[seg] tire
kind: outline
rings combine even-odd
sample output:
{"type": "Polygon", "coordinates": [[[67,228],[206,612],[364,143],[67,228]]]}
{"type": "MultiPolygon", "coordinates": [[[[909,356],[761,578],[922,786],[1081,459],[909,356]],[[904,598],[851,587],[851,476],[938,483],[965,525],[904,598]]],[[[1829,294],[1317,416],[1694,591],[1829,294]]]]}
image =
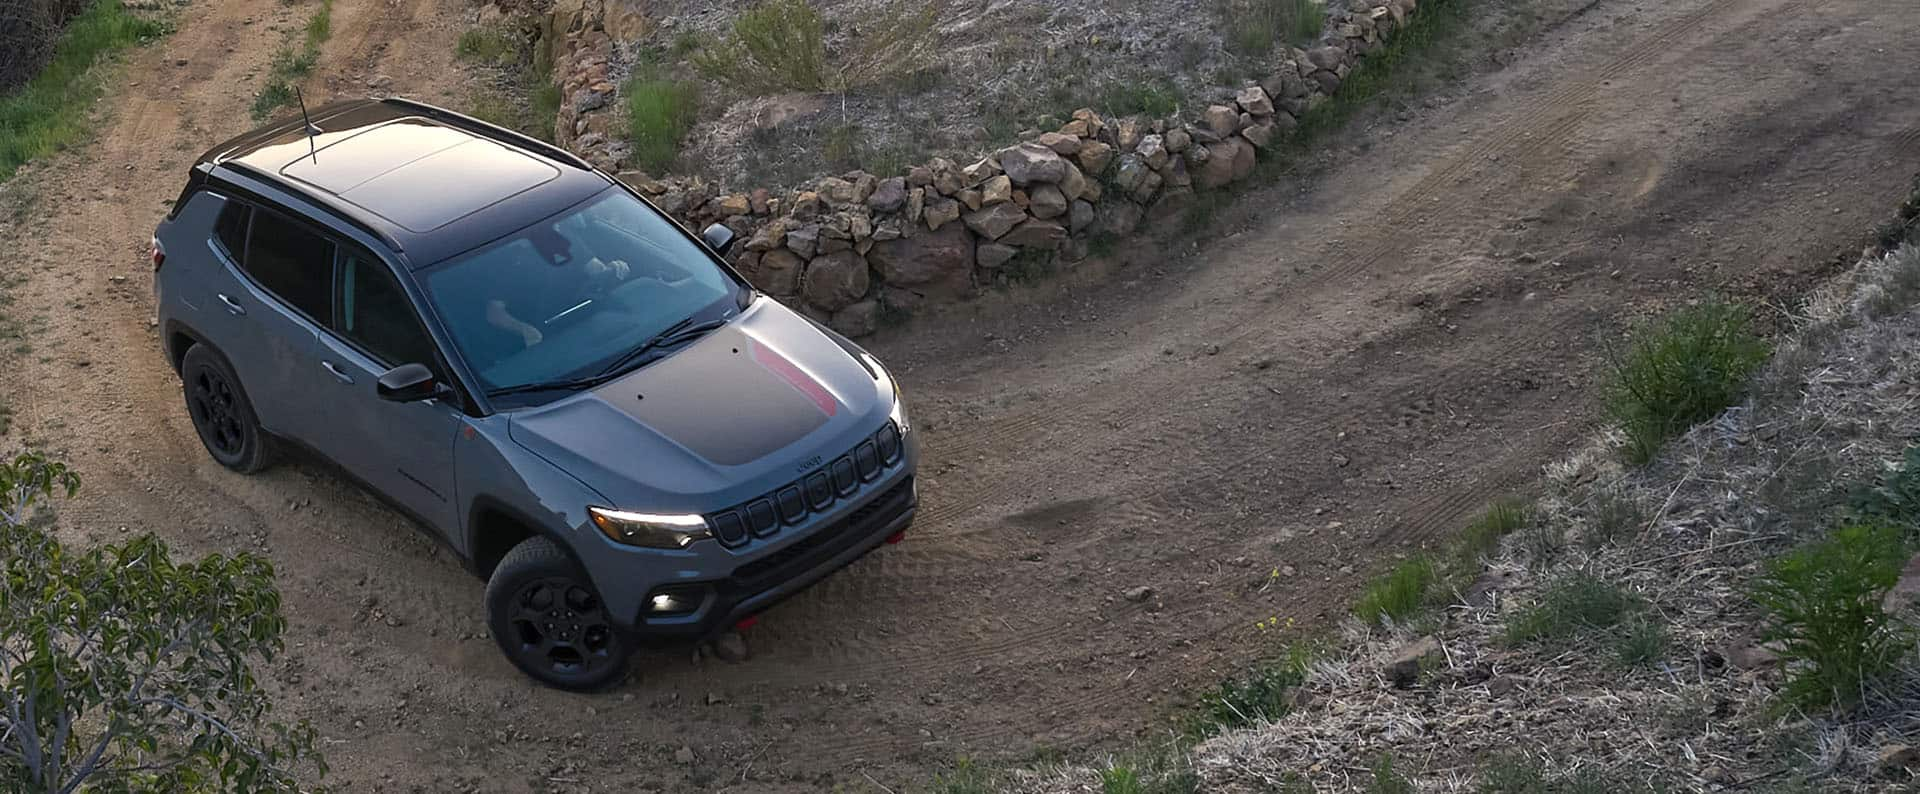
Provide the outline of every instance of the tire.
{"type": "Polygon", "coordinates": [[[489,579],[485,597],[490,631],[503,654],[526,675],[546,685],[563,690],[585,692],[604,690],[625,678],[632,646],[616,625],[586,574],[552,539],[536,536],[523,541],[506,554],[489,579]]]}
{"type": "Polygon", "coordinates": [[[229,469],[245,474],[257,473],[272,465],[274,457],[270,439],[260,426],[256,415],[236,373],[223,357],[207,345],[195,344],[189,348],[182,360],[181,373],[183,392],[190,418],[203,444],[213,459],[229,469]]]}

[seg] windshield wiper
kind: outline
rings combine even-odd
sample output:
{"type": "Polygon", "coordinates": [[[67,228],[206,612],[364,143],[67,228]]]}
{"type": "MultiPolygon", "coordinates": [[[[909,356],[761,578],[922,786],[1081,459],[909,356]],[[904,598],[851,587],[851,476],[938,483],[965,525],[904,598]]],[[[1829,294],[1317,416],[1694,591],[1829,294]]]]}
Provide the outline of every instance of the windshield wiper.
{"type": "Polygon", "coordinates": [[[673,346],[724,326],[728,320],[720,319],[697,324],[689,317],[670,326],[619,358],[597,375],[579,378],[538,382],[489,390],[485,394],[490,397],[558,390],[575,391],[594,387],[619,378],[650,357],[661,353],[662,348],[673,346]]]}
{"type": "Polygon", "coordinates": [[[720,319],[694,324],[693,318],[689,317],[670,326],[614,361],[595,378],[610,378],[631,370],[636,363],[645,360],[662,348],[678,344],[724,326],[728,320],[720,319]]]}

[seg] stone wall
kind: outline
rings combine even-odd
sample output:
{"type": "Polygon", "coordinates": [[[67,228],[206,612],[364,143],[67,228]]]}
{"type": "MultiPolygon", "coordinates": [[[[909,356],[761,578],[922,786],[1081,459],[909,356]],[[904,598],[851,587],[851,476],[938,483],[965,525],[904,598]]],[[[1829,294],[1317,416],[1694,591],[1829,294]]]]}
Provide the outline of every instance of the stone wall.
{"type": "Polygon", "coordinates": [[[618,129],[617,88],[608,75],[619,34],[645,26],[626,0],[562,0],[549,19],[563,100],[556,126],[557,141],[623,178],[690,229],[723,222],[741,236],[729,258],[757,287],[852,337],[873,333],[886,306],[905,310],[967,298],[1018,257],[1056,257],[1070,264],[1085,258],[1087,241],[1095,236],[1126,237],[1181,214],[1197,191],[1218,190],[1252,175],[1258,154],[1293,132],[1301,115],[1334,94],[1361,58],[1376,51],[1416,10],[1417,0],[1332,0],[1321,38],[1309,49],[1286,48],[1276,54],[1270,76],[1221,98],[1192,118],[1111,117],[1092,109],[1077,109],[1063,127],[963,164],[939,157],[895,175],[859,172],[820,177],[789,189],[726,190],[693,177],[655,177],[618,169],[628,152],[618,129]]]}

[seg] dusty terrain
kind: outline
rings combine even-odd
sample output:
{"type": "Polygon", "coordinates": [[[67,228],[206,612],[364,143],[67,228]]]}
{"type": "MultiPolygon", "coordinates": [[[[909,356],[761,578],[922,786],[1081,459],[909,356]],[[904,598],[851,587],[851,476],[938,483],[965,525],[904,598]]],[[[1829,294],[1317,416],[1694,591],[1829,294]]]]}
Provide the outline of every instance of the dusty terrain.
{"type": "MultiPolygon", "coordinates": [[[[189,6],[174,37],[136,54],[95,144],[39,166],[6,189],[38,197],[3,234],[15,314],[29,326],[30,353],[7,350],[0,385],[16,416],[6,445],[26,440],[66,453],[88,482],[61,522],[75,539],[152,528],[191,550],[256,549],[273,557],[285,593],[293,650],[273,671],[286,715],[313,719],[344,790],[595,790],[915,787],[953,758],[1118,745],[1161,726],[1184,694],[1268,650],[1252,622],[1280,614],[1311,630],[1341,612],[1359,583],[1400,550],[1442,537],[1492,498],[1528,483],[1592,426],[1591,383],[1607,343],[1630,317],[1711,289],[1790,303],[1897,201],[1920,164],[1920,109],[1894,90],[1920,71],[1920,17],[1872,0],[1599,0],[1520,52],[1506,69],[1471,79],[1448,101],[1391,126],[1350,134],[1319,177],[1243,196],[1240,206],[1287,211],[1192,251],[1146,256],[1042,294],[1003,296],[913,324],[871,345],[901,372],[927,444],[923,515],[908,543],[881,551],[768,615],[749,635],[755,658],[737,665],[666,652],[639,659],[633,680],[606,696],[571,696],[529,686],[479,634],[481,585],[411,525],[320,467],[295,463],[249,479],[221,470],[199,449],[153,335],[143,245],[200,146],[245,128],[250,82],[281,40],[266,24],[301,19],[306,8],[211,0],[189,6]],[[1121,595],[1143,584],[1156,592],[1142,604],[1121,595]]],[[[316,85],[351,94],[373,72],[391,76],[395,90],[433,100],[462,90],[451,62],[460,9],[450,0],[339,0],[316,85]]]]}

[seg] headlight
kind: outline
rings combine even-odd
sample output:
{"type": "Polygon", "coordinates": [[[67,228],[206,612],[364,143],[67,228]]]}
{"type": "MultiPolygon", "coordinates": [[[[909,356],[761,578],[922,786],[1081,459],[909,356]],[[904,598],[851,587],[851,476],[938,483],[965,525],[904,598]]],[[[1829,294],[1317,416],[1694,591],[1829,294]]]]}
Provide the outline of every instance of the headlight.
{"type": "Polygon", "coordinates": [[[889,417],[903,436],[911,430],[905,407],[903,395],[899,385],[881,363],[869,354],[862,353],[862,358],[880,381],[882,386],[891,392],[893,402],[889,417]]]}
{"type": "Polygon", "coordinates": [[[622,544],[663,549],[682,549],[697,540],[711,538],[711,532],[704,518],[698,515],[649,514],[590,507],[589,512],[592,521],[607,537],[622,544]]]}

